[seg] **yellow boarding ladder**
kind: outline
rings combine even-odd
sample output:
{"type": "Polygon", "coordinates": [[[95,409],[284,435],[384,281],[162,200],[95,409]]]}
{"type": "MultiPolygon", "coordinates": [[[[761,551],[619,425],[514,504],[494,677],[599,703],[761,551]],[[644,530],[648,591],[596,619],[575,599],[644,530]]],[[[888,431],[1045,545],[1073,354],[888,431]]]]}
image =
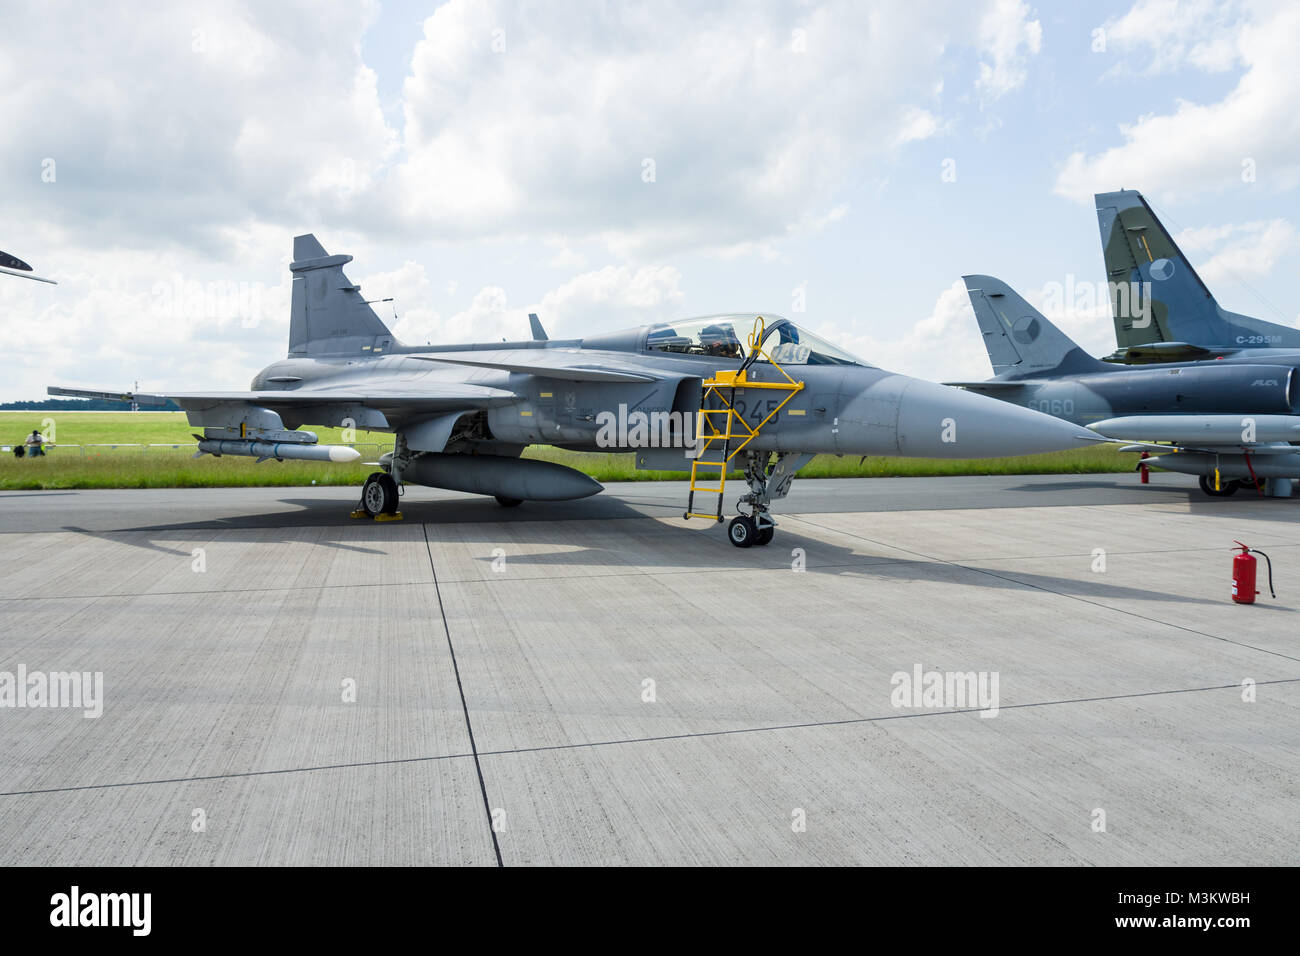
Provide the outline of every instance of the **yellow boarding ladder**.
{"type": "Polygon", "coordinates": [[[701,517],[721,522],[727,472],[733,461],[761,431],[805,387],[803,382],[796,381],[762,349],[766,331],[764,320],[759,315],[749,336],[749,353],[739,370],[720,370],[703,383],[701,406],[697,416],[696,456],[692,461],[688,502],[684,518],[701,517]],[[773,390],[788,392],[784,400],[753,428],[734,406],[737,389],[773,390]],[[786,380],[773,382],[751,381],[748,377],[749,367],[761,357],[786,380]],[[717,495],[716,513],[696,512],[694,502],[696,491],[717,495]],[[716,416],[723,416],[723,425],[718,423],[716,416]],[[731,443],[740,440],[734,448],[731,443]]]}

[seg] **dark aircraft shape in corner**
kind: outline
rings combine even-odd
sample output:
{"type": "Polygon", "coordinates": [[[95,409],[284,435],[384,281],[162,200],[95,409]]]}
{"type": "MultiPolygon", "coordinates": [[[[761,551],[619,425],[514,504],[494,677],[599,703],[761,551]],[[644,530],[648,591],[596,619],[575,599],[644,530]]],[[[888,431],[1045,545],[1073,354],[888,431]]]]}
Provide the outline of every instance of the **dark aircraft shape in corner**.
{"type": "Polygon", "coordinates": [[[1145,464],[1198,476],[1204,492],[1225,497],[1246,486],[1279,496],[1289,496],[1292,478],[1300,477],[1300,449],[1289,443],[1300,442],[1300,418],[1295,415],[1300,378],[1296,366],[1282,354],[1276,364],[1260,361],[1256,352],[1235,354],[1216,360],[1137,367],[1110,364],[1089,355],[1005,283],[991,276],[973,275],[964,278],[996,377],[983,382],[954,383],[965,389],[1061,417],[1113,440],[1136,441],[1124,450],[1154,454],[1145,464]]]}
{"type": "Polygon", "coordinates": [[[328,254],[312,234],[295,238],[288,355],[257,374],[247,391],[134,394],[50,387],[50,394],[134,401],[143,407],[174,399],[186,412],[202,453],[339,461],[359,458],[353,447],[321,445],[302,425],[339,426],[394,433],[394,447],[364,484],[358,516],[395,516],[401,485],[410,483],[494,496],[507,508],[528,500],[565,500],[597,493],[602,487],[584,473],[553,463],[519,456],[530,443],[587,451],[635,452],[638,468],[690,471],[693,479],[685,515],[722,521],[727,472],[743,471],[745,489],[727,534],[734,545],[768,544],[774,529],[769,503],[786,495],[795,473],[817,454],[960,458],[1013,456],[1076,447],[1097,437],[1060,419],[873,367],[777,315],[722,315],[658,324],[571,340],[548,339],[534,316],[529,341],[412,347],[398,342],[342,270],[352,257],[328,254]]]}
{"type": "Polygon", "coordinates": [[[1253,361],[1300,361],[1300,330],[1223,309],[1139,192],[1131,190],[1095,194],[1096,205],[1118,350],[1105,360],[1133,364],[1210,359],[1222,356],[1246,357],[1253,361]]]}
{"type": "Polygon", "coordinates": [[[0,274],[6,274],[34,280],[51,284],[57,284],[56,281],[35,275],[31,266],[22,260],[6,252],[0,251],[0,274]]]}

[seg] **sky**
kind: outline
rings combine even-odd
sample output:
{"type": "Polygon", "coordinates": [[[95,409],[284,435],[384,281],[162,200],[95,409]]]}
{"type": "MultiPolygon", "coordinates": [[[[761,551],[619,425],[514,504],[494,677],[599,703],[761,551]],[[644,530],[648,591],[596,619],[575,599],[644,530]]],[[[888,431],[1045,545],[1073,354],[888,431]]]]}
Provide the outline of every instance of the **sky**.
{"type": "Polygon", "coordinates": [[[1004,278],[1094,355],[1115,348],[1106,301],[1086,292],[1105,280],[1092,193],[1123,188],[1142,190],[1226,309],[1300,326],[1300,215],[1299,4],[1200,0],[1032,4],[1024,0],[764,3],[276,2],[167,3],[145,16],[123,3],[5,2],[0,50],[0,246],[60,283],[56,286],[0,276],[0,401],[42,398],[48,383],[146,391],[238,389],[287,350],[291,237],[313,231],[329,252],[351,254],[350,275],[406,344],[528,339],[527,312],[537,311],[552,338],[570,338],[693,315],[746,311],[785,315],[878,366],[939,381],[981,380],[992,374],[960,277],[977,272],[1004,278]]]}

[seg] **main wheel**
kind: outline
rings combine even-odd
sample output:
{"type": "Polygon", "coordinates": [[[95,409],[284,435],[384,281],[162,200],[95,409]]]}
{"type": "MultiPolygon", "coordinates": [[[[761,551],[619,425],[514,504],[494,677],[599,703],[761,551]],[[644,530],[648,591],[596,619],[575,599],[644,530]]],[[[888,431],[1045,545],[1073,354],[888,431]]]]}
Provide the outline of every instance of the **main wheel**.
{"type": "Polygon", "coordinates": [[[390,475],[382,472],[377,472],[370,475],[363,486],[362,497],[362,508],[372,517],[381,514],[392,514],[396,512],[399,497],[397,484],[390,475]]]}
{"type": "Polygon", "coordinates": [[[751,517],[740,515],[731,520],[728,526],[728,537],[732,544],[741,548],[748,548],[754,544],[757,536],[757,531],[751,517]]]}
{"type": "Polygon", "coordinates": [[[1199,480],[1199,484],[1202,491],[1207,495],[1213,497],[1225,497],[1230,496],[1238,490],[1238,483],[1233,480],[1221,480],[1219,490],[1215,490],[1213,476],[1201,476],[1199,480]]]}
{"type": "Polygon", "coordinates": [[[513,508],[523,504],[523,499],[518,499],[500,495],[496,495],[495,498],[499,505],[506,508],[513,508]]]}
{"type": "Polygon", "coordinates": [[[1266,486],[1265,479],[1254,479],[1246,478],[1244,479],[1238,479],[1233,482],[1237,489],[1255,492],[1264,491],[1266,486]]]}
{"type": "Polygon", "coordinates": [[[773,539],[775,530],[775,526],[770,524],[757,530],[754,543],[757,546],[763,546],[769,544],[773,539]]]}

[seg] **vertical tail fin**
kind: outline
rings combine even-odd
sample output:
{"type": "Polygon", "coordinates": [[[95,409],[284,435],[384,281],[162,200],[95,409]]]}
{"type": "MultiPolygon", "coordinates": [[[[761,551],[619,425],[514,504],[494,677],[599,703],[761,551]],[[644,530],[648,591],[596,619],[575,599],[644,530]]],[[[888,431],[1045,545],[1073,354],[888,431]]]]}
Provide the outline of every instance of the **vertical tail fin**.
{"type": "Polygon", "coordinates": [[[354,354],[359,355],[381,354],[396,341],[386,326],[361,296],[360,287],[350,283],[341,267],[353,259],[348,255],[329,255],[312,234],[295,237],[293,261],[289,267],[293,275],[289,351],[289,356],[354,354]]]}
{"type": "Polygon", "coordinates": [[[1110,288],[1117,343],[1121,350],[1161,342],[1185,343],[1211,349],[1300,346],[1300,330],[1223,310],[1139,191],[1123,190],[1094,195],[1107,277],[1110,288]]]}
{"type": "Polygon", "coordinates": [[[548,341],[548,337],[536,313],[530,313],[528,317],[530,324],[531,333],[534,341],[548,341]]]}
{"type": "Polygon", "coordinates": [[[1221,337],[1217,328],[1219,307],[1211,293],[1139,192],[1130,189],[1095,195],[1107,279],[1110,289],[1117,344],[1122,348],[1160,342],[1184,342],[1207,345],[1221,337]],[[1178,332],[1171,328],[1171,316],[1177,316],[1178,332]]]}
{"type": "Polygon", "coordinates": [[[991,276],[974,275],[963,277],[996,375],[1008,374],[1016,378],[1088,372],[1103,368],[1103,363],[1089,355],[1004,282],[991,276]]]}

